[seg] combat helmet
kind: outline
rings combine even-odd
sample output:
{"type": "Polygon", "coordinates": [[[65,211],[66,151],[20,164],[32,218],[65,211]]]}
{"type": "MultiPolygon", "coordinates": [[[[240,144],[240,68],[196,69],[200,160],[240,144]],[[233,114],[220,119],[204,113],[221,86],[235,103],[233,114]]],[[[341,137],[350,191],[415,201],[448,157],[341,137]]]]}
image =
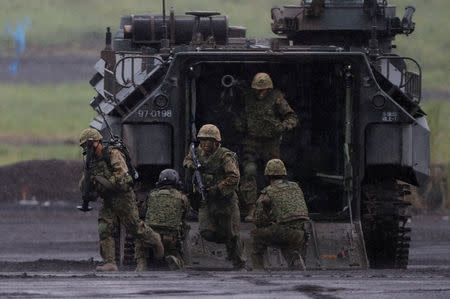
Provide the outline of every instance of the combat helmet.
{"type": "Polygon", "coordinates": [[[287,172],[284,163],[279,159],[272,159],[268,161],[264,172],[264,175],[269,176],[286,176],[287,174],[287,172]]]}
{"type": "Polygon", "coordinates": [[[266,73],[257,73],[254,77],[251,86],[251,88],[259,90],[266,89],[273,89],[273,83],[270,76],[266,73]]]}
{"type": "Polygon", "coordinates": [[[178,172],[176,170],[172,169],[165,169],[160,173],[159,178],[157,184],[157,186],[169,185],[178,186],[181,184],[178,172]]]}
{"type": "Polygon", "coordinates": [[[88,141],[99,141],[103,139],[103,137],[96,129],[92,128],[86,128],[88,129],[84,129],[80,135],[79,144],[81,146],[88,141]]]}
{"type": "Polygon", "coordinates": [[[221,141],[221,137],[219,129],[214,125],[210,124],[206,124],[201,127],[197,135],[197,138],[211,138],[219,142],[221,141]]]}

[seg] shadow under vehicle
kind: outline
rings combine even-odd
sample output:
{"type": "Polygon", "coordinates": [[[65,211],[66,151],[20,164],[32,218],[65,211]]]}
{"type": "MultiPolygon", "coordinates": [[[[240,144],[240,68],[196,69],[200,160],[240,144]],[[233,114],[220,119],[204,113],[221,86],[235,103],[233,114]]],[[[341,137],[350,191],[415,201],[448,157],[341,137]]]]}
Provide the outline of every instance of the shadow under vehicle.
{"type": "MultiPolygon", "coordinates": [[[[289,179],[298,182],[304,191],[313,224],[306,259],[308,268],[364,268],[371,267],[406,268],[408,261],[409,245],[407,203],[402,199],[408,192],[408,184],[421,185],[429,175],[429,131],[425,114],[419,106],[421,98],[421,67],[414,59],[393,54],[395,35],[412,33],[415,25],[412,21],[413,7],[408,6],[402,19],[395,16],[396,8],[385,1],[369,0],[309,0],[299,4],[272,8],[272,31],[279,36],[271,38],[246,38],[246,28],[228,25],[228,18],[216,12],[192,11],[185,15],[163,14],[128,15],[122,17],[120,28],[113,37],[108,29],[105,48],[101,53],[101,58],[95,66],[97,72],[90,82],[99,94],[90,103],[95,110],[104,113],[114,132],[127,144],[132,161],[141,175],[135,187],[139,198],[145,197],[163,168],[174,168],[183,175],[188,193],[191,181],[181,166],[196,128],[208,123],[216,124],[223,134],[224,146],[240,153],[242,137],[234,130],[233,121],[242,106],[238,96],[249,84],[257,72],[267,72],[299,117],[299,126],[282,137],[281,156],[287,167],[289,179]]],[[[133,249],[122,227],[117,248],[120,263],[133,263],[133,249]]],[[[189,238],[192,249],[207,255],[215,249],[194,235],[189,238]]],[[[103,118],[99,114],[90,125],[108,136],[103,118]]],[[[283,263],[272,251],[267,257],[275,268],[283,263]]],[[[191,195],[192,205],[197,206],[191,195]]]]}

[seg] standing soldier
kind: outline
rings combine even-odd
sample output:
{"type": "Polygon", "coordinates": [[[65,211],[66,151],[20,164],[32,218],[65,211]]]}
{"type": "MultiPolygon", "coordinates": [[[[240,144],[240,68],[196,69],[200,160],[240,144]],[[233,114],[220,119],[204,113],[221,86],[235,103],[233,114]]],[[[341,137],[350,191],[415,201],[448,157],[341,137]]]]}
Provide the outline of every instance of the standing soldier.
{"type": "MultiPolygon", "coordinates": [[[[155,233],[152,229],[145,225],[143,221],[139,219],[135,196],[132,186],[132,178],[129,173],[125,158],[123,154],[119,149],[112,146],[108,147],[104,147],[101,142],[103,137],[97,130],[89,128],[82,131],[80,138],[80,145],[86,153],[90,147],[93,151],[93,156],[91,164],[87,166],[90,172],[92,191],[96,192],[99,196],[103,198],[103,203],[100,209],[98,219],[98,227],[100,243],[100,253],[105,264],[96,268],[97,271],[118,271],[115,259],[115,250],[114,233],[117,223],[116,219],[119,218],[124,225],[128,233],[136,238],[136,244],[142,243],[146,246],[153,248],[157,256],[162,257],[164,251],[159,234],[155,233]]],[[[84,174],[80,182],[80,187],[83,188],[84,174]]]]}
{"type": "MultiPolygon", "coordinates": [[[[239,181],[240,176],[236,154],[220,145],[221,138],[219,129],[215,125],[208,124],[201,127],[197,135],[200,145],[195,150],[201,165],[201,170],[204,184],[207,186],[207,196],[206,202],[202,202],[199,211],[199,226],[200,234],[205,240],[218,243],[225,243],[228,257],[232,261],[234,269],[241,270],[245,270],[246,265],[243,255],[243,245],[241,241],[239,232],[240,226],[240,216],[236,191],[239,181]]],[[[183,166],[186,168],[195,169],[191,154],[184,158],[183,166]]]]}
{"type": "MultiPolygon", "coordinates": [[[[182,244],[188,233],[187,229],[186,218],[189,214],[190,208],[187,197],[180,191],[181,185],[178,172],[173,169],[165,169],[160,173],[157,188],[151,191],[147,199],[146,206],[147,210],[146,214],[145,223],[160,234],[164,246],[165,258],[171,270],[181,270],[184,266],[182,244]]],[[[137,246],[136,250],[137,266],[136,271],[143,271],[147,270],[148,249],[137,246]]]]}
{"type": "Polygon", "coordinates": [[[268,160],[275,158],[280,158],[280,146],[282,134],[287,131],[292,129],[297,125],[298,121],[297,115],[284,98],[283,93],[276,89],[273,89],[273,84],[269,75],[265,73],[258,73],[254,76],[251,88],[253,89],[244,91],[243,96],[243,100],[244,108],[236,119],[235,124],[236,130],[244,134],[242,165],[243,174],[240,186],[242,204],[248,209],[248,216],[244,219],[248,222],[253,221],[253,217],[257,195],[257,184],[256,179],[258,171],[258,166],[263,167],[268,160]]]}
{"type": "Polygon", "coordinates": [[[267,164],[264,173],[270,182],[270,185],[263,189],[257,201],[254,224],[258,227],[251,232],[252,244],[252,261],[254,270],[260,270],[264,269],[263,257],[268,246],[272,246],[279,247],[288,265],[289,269],[293,270],[298,269],[305,269],[304,263],[301,254],[305,245],[305,238],[304,223],[309,220],[308,212],[302,191],[296,183],[285,180],[287,173],[283,162],[278,159],[272,159],[267,164]]]}

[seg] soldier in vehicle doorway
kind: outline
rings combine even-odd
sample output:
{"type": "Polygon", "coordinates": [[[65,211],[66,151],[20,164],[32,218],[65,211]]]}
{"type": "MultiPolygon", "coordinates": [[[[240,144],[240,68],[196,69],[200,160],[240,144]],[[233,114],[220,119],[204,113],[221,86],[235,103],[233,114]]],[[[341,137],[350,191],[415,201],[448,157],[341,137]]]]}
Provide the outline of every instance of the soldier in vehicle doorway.
{"type": "Polygon", "coordinates": [[[257,202],[254,222],[257,228],[251,232],[252,244],[251,256],[254,270],[264,270],[263,256],[268,246],[279,247],[288,265],[289,269],[294,270],[300,270],[305,269],[304,262],[301,253],[303,252],[305,244],[305,225],[309,220],[308,211],[302,191],[297,184],[286,180],[286,169],[283,162],[278,159],[272,159],[267,164],[264,173],[271,184],[262,190],[257,202]]]}
{"type": "MultiPolygon", "coordinates": [[[[118,271],[115,259],[115,247],[114,234],[117,223],[116,219],[119,218],[124,225],[128,233],[136,238],[136,244],[141,243],[154,249],[155,255],[162,257],[164,250],[159,234],[155,232],[142,221],[139,219],[135,196],[132,185],[132,178],[128,171],[124,155],[119,149],[113,146],[103,146],[102,141],[103,137],[98,131],[92,128],[89,128],[82,131],[80,138],[80,145],[85,152],[92,153],[91,163],[88,167],[90,174],[92,190],[87,191],[94,192],[103,199],[103,202],[98,215],[98,228],[100,243],[100,253],[105,265],[96,267],[96,271],[118,271]]],[[[82,191],[86,182],[84,182],[85,173],[84,172],[79,184],[82,191]]]]}
{"type": "MultiPolygon", "coordinates": [[[[243,257],[243,244],[240,238],[240,215],[236,191],[239,183],[240,175],[236,154],[233,152],[221,146],[221,137],[219,129],[214,125],[208,124],[201,127],[197,135],[200,145],[194,150],[201,164],[201,171],[203,182],[206,186],[206,202],[201,203],[199,211],[199,226],[200,234],[205,240],[218,243],[225,243],[228,259],[232,261],[234,269],[246,271],[246,263],[243,257]]],[[[195,167],[191,153],[184,158],[183,166],[194,171],[195,167]]]]}
{"type": "MultiPolygon", "coordinates": [[[[168,265],[171,270],[180,270],[184,268],[183,251],[182,246],[188,232],[188,226],[186,222],[186,218],[191,210],[186,195],[181,192],[182,186],[178,172],[173,169],[165,169],[160,173],[156,188],[149,193],[146,203],[146,214],[145,223],[158,233],[160,234],[163,245],[164,245],[165,259],[168,265]]],[[[139,243],[136,247],[137,266],[136,271],[143,271],[147,270],[148,248],[142,248],[139,243]]]]}
{"type": "Polygon", "coordinates": [[[282,134],[294,128],[298,124],[298,119],[296,114],[286,101],[282,92],[273,88],[273,84],[270,76],[266,73],[257,73],[254,77],[251,85],[251,89],[244,91],[242,97],[244,108],[235,120],[235,126],[236,130],[244,135],[243,144],[242,169],[243,173],[240,184],[241,204],[247,207],[248,211],[248,216],[244,219],[248,222],[253,221],[253,217],[257,195],[257,173],[261,171],[267,161],[274,158],[280,158],[280,146],[282,134]]]}

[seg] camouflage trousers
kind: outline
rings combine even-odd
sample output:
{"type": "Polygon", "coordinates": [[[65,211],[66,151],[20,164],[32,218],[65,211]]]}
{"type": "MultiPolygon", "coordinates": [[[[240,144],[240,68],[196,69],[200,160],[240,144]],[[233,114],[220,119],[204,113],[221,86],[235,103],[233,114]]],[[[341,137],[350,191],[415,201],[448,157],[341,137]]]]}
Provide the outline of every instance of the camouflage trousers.
{"type": "Polygon", "coordinates": [[[269,246],[279,248],[290,269],[298,269],[298,265],[300,261],[300,255],[303,249],[305,238],[304,240],[303,220],[297,220],[284,224],[273,224],[269,226],[254,229],[251,233],[252,247],[251,255],[252,259],[253,269],[257,270],[265,268],[264,267],[263,257],[269,246]]]}
{"type": "Polygon", "coordinates": [[[199,210],[199,225],[200,235],[207,241],[219,243],[224,243],[226,247],[228,259],[232,261],[234,267],[238,268],[245,265],[245,260],[243,256],[243,244],[240,238],[240,214],[237,200],[237,196],[234,192],[230,198],[208,198],[208,203],[202,205],[199,210]]]}
{"type": "Polygon", "coordinates": [[[262,140],[251,138],[244,140],[244,143],[242,161],[242,172],[239,189],[240,191],[240,197],[241,205],[248,208],[250,206],[256,204],[258,190],[264,183],[264,179],[263,174],[265,165],[270,159],[279,158],[280,156],[280,139],[266,139],[262,140]]]}
{"type": "MultiPolygon", "coordinates": [[[[153,230],[159,234],[160,234],[161,238],[164,248],[164,256],[172,255],[177,258],[182,266],[184,266],[184,262],[183,258],[182,247],[183,240],[180,236],[180,232],[160,227],[152,227],[153,230]]],[[[150,256],[150,250],[141,243],[137,243],[135,250],[135,258],[139,259],[143,258],[147,260],[150,256]]]]}
{"type": "Polygon", "coordinates": [[[146,246],[150,247],[159,242],[158,235],[139,218],[134,192],[130,190],[126,192],[118,192],[104,199],[102,207],[100,209],[98,219],[98,228],[100,243],[100,253],[105,263],[115,262],[115,245],[114,234],[118,224],[117,219],[125,226],[127,233],[136,238],[135,244],[141,244],[138,246],[146,246]]]}

